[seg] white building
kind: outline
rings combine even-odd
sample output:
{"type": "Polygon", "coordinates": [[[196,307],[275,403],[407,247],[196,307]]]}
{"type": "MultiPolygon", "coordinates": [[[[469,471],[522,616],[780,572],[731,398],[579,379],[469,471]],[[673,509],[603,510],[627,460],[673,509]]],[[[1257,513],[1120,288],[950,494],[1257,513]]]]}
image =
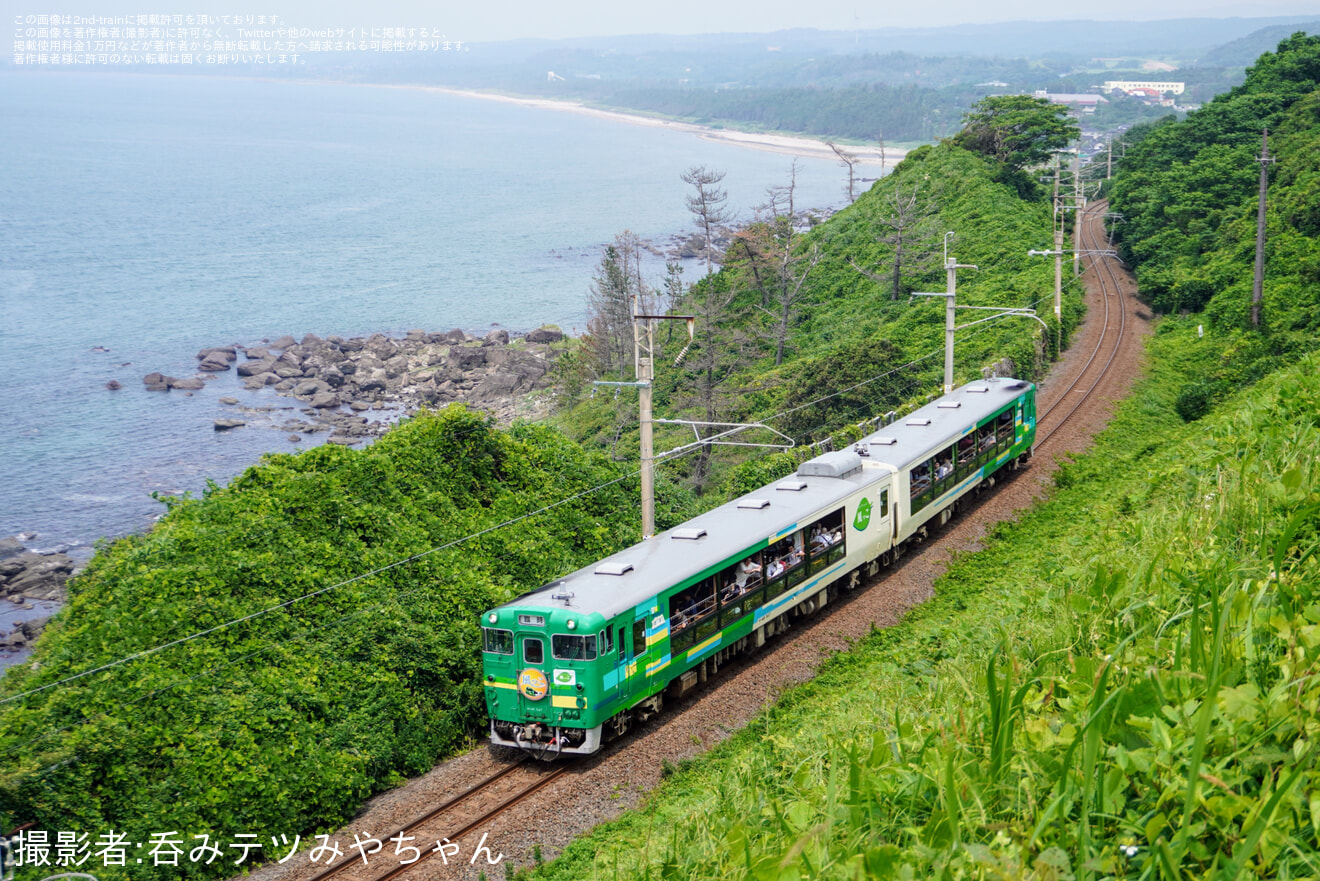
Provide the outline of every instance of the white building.
{"type": "Polygon", "coordinates": [[[1127,93],[1140,89],[1147,89],[1165,93],[1171,93],[1175,95],[1181,95],[1185,90],[1185,82],[1130,81],[1106,81],[1103,85],[1103,90],[1108,93],[1117,90],[1127,93]]]}

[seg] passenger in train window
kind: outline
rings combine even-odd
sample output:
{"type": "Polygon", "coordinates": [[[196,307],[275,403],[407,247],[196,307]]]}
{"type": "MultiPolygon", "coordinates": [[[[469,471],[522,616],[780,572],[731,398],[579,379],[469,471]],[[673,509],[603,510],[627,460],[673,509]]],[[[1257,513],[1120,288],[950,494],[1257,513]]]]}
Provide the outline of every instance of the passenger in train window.
{"type": "Polygon", "coordinates": [[[786,570],[786,566],[784,560],[779,557],[771,561],[767,570],[767,578],[772,579],[776,578],[783,574],[786,570]]]}
{"type": "Polygon", "coordinates": [[[762,570],[761,565],[753,558],[748,557],[739,564],[735,584],[739,588],[740,592],[746,589],[749,579],[754,580],[754,576],[759,576],[762,570]]]}

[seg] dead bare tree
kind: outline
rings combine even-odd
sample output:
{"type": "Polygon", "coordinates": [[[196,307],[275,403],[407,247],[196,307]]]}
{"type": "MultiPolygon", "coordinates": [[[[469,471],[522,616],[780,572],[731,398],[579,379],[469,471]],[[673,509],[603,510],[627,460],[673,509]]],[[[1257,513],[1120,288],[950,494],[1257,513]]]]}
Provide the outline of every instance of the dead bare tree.
{"type": "Polygon", "coordinates": [[[761,303],[756,307],[771,317],[776,351],[775,365],[782,364],[792,327],[798,314],[809,298],[806,282],[810,273],[823,257],[816,243],[802,249],[796,226],[797,222],[795,203],[796,159],[791,168],[789,185],[768,189],[768,202],[758,208],[758,221],[739,234],[740,243],[747,258],[747,271],[753,284],[761,293],[761,303]]]}
{"type": "Polygon", "coordinates": [[[725,172],[708,169],[704,166],[693,166],[681,175],[682,180],[694,188],[695,192],[686,197],[686,206],[695,218],[703,236],[703,247],[708,277],[713,271],[713,260],[715,245],[715,235],[720,227],[731,222],[733,215],[727,206],[727,192],[719,186],[725,176],[725,172]]]}
{"type": "MultiPolygon", "coordinates": [[[[892,249],[886,261],[891,300],[896,300],[904,291],[905,272],[909,275],[922,273],[932,267],[936,238],[934,220],[939,209],[925,178],[914,178],[907,182],[899,181],[892,184],[883,200],[883,212],[877,219],[877,224],[889,232],[876,238],[878,242],[892,249]]],[[[881,274],[862,267],[849,257],[850,265],[869,279],[882,284],[887,280],[881,274]]]]}
{"type": "Polygon", "coordinates": [[[857,155],[845,150],[832,142],[826,143],[836,155],[842,165],[846,167],[848,171],[847,195],[850,203],[855,201],[856,167],[860,161],[857,155]]]}

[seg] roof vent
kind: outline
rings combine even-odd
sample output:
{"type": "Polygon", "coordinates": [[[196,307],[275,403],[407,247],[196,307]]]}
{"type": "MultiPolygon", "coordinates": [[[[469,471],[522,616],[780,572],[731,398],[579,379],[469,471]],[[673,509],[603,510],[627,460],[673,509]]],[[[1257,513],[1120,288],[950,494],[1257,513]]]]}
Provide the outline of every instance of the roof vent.
{"type": "Polygon", "coordinates": [[[897,438],[887,436],[873,438],[870,442],[873,445],[878,445],[889,446],[897,444],[897,438]]]}
{"type": "Polygon", "coordinates": [[[969,393],[982,394],[988,393],[989,389],[986,387],[969,387],[964,390],[969,393]]]}
{"type": "Polygon", "coordinates": [[[817,476],[821,477],[844,478],[862,470],[862,459],[857,453],[849,450],[826,453],[805,462],[799,466],[797,473],[799,477],[817,476]]]}
{"type": "Polygon", "coordinates": [[[911,426],[929,426],[932,421],[928,418],[914,418],[906,421],[906,425],[911,426]]]}
{"type": "Polygon", "coordinates": [[[956,409],[961,407],[961,401],[942,401],[938,403],[937,407],[943,409],[956,409]]]}
{"type": "Polygon", "coordinates": [[[671,534],[671,538],[676,539],[691,540],[695,540],[703,538],[707,536],[707,529],[698,527],[682,527],[674,529],[671,534]]]}
{"type": "Polygon", "coordinates": [[[597,566],[594,572],[598,574],[621,576],[634,569],[633,564],[626,562],[604,562],[597,566]]]}
{"type": "Polygon", "coordinates": [[[761,498],[748,498],[739,501],[737,507],[741,509],[761,510],[770,506],[770,500],[761,498]]]}
{"type": "Polygon", "coordinates": [[[789,479],[783,481],[776,485],[776,490],[783,491],[798,492],[804,490],[807,486],[805,481],[794,479],[789,479]]]}

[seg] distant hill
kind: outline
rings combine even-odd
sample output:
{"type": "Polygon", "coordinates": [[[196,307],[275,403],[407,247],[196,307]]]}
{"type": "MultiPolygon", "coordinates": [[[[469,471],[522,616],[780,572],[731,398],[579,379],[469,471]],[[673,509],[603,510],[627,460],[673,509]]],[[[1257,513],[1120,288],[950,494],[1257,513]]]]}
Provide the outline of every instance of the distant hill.
{"type": "Polygon", "coordinates": [[[1265,52],[1273,51],[1280,42],[1298,30],[1313,35],[1320,34],[1320,18],[1306,23],[1283,24],[1265,27],[1216,48],[1200,59],[1200,66],[1243,67],[1251,65],[1265,52]]]}
{"type": "MultiPolygon", "coordinates": [[[[516,63],[548,50],[582,49],[603,52],[709,53],[713,51],[764,54],[768,49],[788,54],[822,52],[846,54],[904,52],[919,55],[967,55],[1014,57],[1066,56],[1080,58],[1149,55],[1192,61],[1273,27],[1284,37],[1301,24],[1312,22],[1313,16],[1246,18],[1190,18],[1148,22],[1100,21],[1012,22],[932,28],[887,28],[853,31],[798,29],[768,33],[732,33],[689,35],[629,35],[552,40],[526,40],[472,44],[468,61],[500,64],[516,63]]],[[[1257,53],[1273,47],[1266,39],[1257,53]]]]}

